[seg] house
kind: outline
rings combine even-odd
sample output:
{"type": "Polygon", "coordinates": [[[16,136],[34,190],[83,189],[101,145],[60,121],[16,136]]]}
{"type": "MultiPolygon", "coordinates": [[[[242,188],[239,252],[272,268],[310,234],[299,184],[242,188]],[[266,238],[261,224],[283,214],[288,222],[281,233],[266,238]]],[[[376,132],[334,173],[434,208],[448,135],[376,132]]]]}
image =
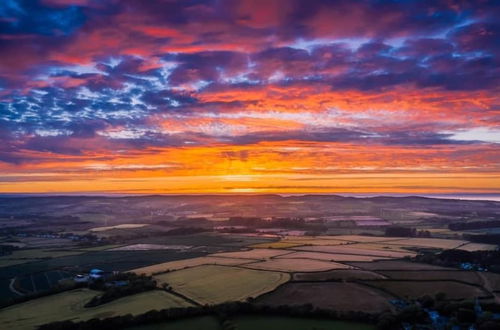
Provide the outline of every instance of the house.
{"type": "Polygon", "coordinates": [[[83,274],[78,274],[73,278],[74,282],[79,283],[87,283],[89,280],[89,275],[83,274]]]}
{"type": "Polygon", "coordinates": [[[101,279],[104,277],[104,271],[99,269],[92,269],[91,271],[90,269],[89,275],[90,279],[94,280],[101,279]]]}

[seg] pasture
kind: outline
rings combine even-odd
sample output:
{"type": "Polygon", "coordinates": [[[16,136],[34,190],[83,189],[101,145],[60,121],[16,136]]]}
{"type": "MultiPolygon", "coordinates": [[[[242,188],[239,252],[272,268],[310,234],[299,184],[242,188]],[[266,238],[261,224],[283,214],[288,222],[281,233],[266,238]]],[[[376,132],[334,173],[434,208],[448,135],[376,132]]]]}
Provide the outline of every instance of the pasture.
{"type": "Polygon", "coordinates": [[[384,290],[398,297],[414,299],[427,295],[433,296],[440,292],[445,293],[447,299],[471,299],[475,297],[483,297],[488,296],[488,293],[479,287],[448,280],[436,281],[413,281],[378,280],[374,281],[365,281],[365,283],[384,290]]]}
{"type": "Polygon", "coordinates": [[[277,249],[284,249],[304,245],[304,244],[299,242],[295,242],[277,241],[279,242],[262,243],[249,246],[249,247],[254,248],[258,248],[277,249]]]}
{"type": "Polygon", "coordinates": [[[305,282],[295,283],[291,282],[284,285],[272,292],[264,295],[257,299],[257,303],[275,306],[284,305],[296,305],[311,304],[315,307],[325,309],[330,309],[340,311],[360,311],[378,313],[386,310],[390,310],[391,306],[388,300],[390,296],[378,290],[369,287],[354,283],[330,282],[305,282]]]}
{"type": "Polygon", "coordinates": [[[396,260],[380,260],[382,261],[368,262],[349,262],[350,265],[363,269],[375,271],[384,270],[455,270],[457,269],[443,267],[427,264],[396,260]]]}
{"type": "Polygon", "coordinates": [[[365,280],[382,279],[386,278],[382,275],[374,272],[355,269],[338,269],[340,270],[335,270],[323,272],[299,273],[293,273],[293,281],[346,281],[365,280]]]}
{"type": "Polygon", "coordinates": [[[259,269],[272,271],[293,272],[312,272],[325,271],[335,269],[343,269],[350,268],[350,266],[338,263],[326,261],[310,259],[289,259],[284,257],[282,258],[277,258],[271,259],[261,262],[246,264],[245,267],[255,269],[259,269]]]}
{"type": "Polygon", "coordinates": [[[246,263],[258,261],[257,260],[241,259],[225,257],[206,256],[208,257],[201,257],[181,260],[152,265],[152,266],[145,267],[132,270],[131,271],[137,274],[142,274],[151,275],[157,273],[173,271],[183,269],[190,268],[203,265],[241,265],[246,263]]]}
{"type": "Polygon", "coordinates": [[[443,280],[441,281],[452,280],[466,282],[472,284],[479,285],[483,284],[481,279],[476,272],[469,271],[451,270],[437,270],[421,271],[423,270],[415,271],[394,270],[392,271],[379,271],[379,273],[384,275],[389,278],[395,280],[443,280]]]}
{"type": "Polygon", "coordinates": [[[428,238],[403,238],[405,239],[391,241],[391,244],[413,247],[427,248],[446,249],[454,249],[459,247],[469,242],[461,240],[446,239],[428,238]]]}
{"type": "Polygon", "coordinates": [[[265,249],[254,249],[246,251],[242,251],[228,252],[212,254],[212,256],[219,257],[239,258],[244,259],[254,259],[252,260],[261,259],[266,259],[283,255],[290,253],[291,251],[275,249],[265,249]]]}
{"type": "MultiPolygon", "coordinates": [[[[387,259],[383,257],[367,256],[359,255],[337,254],[333,253],[311,252],[293,252],[295,253],[288,254],[282,257],[289,259],[293,259],[297,258],[302,259],[308,259],[330,261],[338,262],[349,261],[353,261],[368,262],[381,259],[387,259]]],[[[276,258],[282,258],[281,256],[276,258]]]]}
{"type": "Polygon", "coordinates": [[[118,299],[109,303],[95,307],[85,309],[84,304],[100,292],[84,289],[79,289],[40,298],[23,303],[14,305],[0,310],[0,324],[6,328],[10,328],[18,330],[33,329],[37,326],[43,324],[56,321],[69,320],[87,320],[93,318],[103,318],[120,315],[131,314],[135,315],[143,313],[153,309],[159,309],[171,307],[185,307],[191,305],[182,299],[163,291],[158,290],[150,291],[118,299]]]}
{"type": "Polygon", "coordinates": [[[312,246],[298,247],[294,248],[295,250],[315,252],[333,253],[342,254],[346,254],[368,256],[380,257],[393,258],[402,258],[406,256],[413,256],[416,254],[412,252],[406,252],[390,251],[370,249],[356,248],[355,245],[347,245],[343,246],[312,246]]]}
{"type": "Polygon", "coordinates": [[[249,297],[256,297],[262,294],[273,290],[278,286],[286,282],[290,279],[290,275],[281,273],[214,265],[206,265],[177,271],[155,276],[160,283],[167,283],[177,292],[201,304],[216,304],[229,301],[242,301],[249,297]]]}
{"type": "Polygon", "coordinates": [[[93,232],[101,232],[114,229],[133,229],[140,228],[148,226],[148,224],[121,224],[117,225],[111,226],[98,227],[92,228],[88,231],[93,232]]]}

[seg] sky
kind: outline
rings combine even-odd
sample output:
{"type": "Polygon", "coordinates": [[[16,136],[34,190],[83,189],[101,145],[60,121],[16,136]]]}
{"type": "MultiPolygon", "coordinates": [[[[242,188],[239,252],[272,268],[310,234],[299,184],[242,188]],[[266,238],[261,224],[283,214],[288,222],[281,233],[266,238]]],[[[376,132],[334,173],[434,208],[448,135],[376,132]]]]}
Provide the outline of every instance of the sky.
{"type": "Polygon", "coordinates": [[[368,193],[396,192],[401,193],[500,193],[500,1],[420,0],[237,0],[1,0],[0,11],[0,193],[75,193],[94,192],[147,193],[333,193],[337,192],[368,193]]]}

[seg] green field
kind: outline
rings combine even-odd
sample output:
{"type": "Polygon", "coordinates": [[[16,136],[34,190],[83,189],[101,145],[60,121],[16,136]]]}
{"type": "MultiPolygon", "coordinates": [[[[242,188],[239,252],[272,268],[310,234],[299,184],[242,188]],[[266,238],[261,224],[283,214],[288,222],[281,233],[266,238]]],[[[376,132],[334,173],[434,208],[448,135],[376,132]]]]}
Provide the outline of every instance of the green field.
{"type": "Polygon", "coordinates": [[[182,299],[163,291],[158,290],[150,291],[118,299],[109,303],[95,307],[89,308],[83,307],[86,303],[100,292],[84,289],[78,289],[33,300],[23,303],[14,305],[0,310],[0,324],[5,328],[9,328],[18,330],[31,329],[35,329],[39,325],[56,321],[69,320],[81,321],[96,318],[105,318],[119,315],[132,314],[134,315],[141,314],[153,309],[161,309],[173,307],[186,307],[191,305],[182,299]]]}
{"type": "Polygon", "coordinates": [[[264,293],[271,291],[281,284],[289,280],[291,275],[282,273],[238,268],[215,265],[205,265],[181,270],[156,276],[155,277],[159,282],[168,283],[175,291],[180,293],[201,304],[216,304],[229,301],[239,301],[244,300],[249,297],[256,297],[264,293]]]}
{"type": "Polygon", "coordinates": [[[320,319],[305,318],[285,317],[263,316],[242,316],[234,319],[233,322],[238,330],[274,330],[278,329],[295,330],[375,330],[374,326],[368,324],[349,322],[320,319]]]}

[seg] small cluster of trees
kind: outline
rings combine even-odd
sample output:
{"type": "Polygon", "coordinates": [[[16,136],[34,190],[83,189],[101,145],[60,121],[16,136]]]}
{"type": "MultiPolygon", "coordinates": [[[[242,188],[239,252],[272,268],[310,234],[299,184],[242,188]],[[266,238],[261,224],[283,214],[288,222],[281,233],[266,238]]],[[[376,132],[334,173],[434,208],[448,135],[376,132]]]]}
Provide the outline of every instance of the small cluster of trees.
{"type": "Polygon", "coordinates": [[[495,228],[500,227],[500,220],[492,220],[490,221],[480,221],[460,222],[450,223],[448,226],[449,229],[454,231],[461,230],[471,230],[489,228],[495,228]]]}
{"type": "Polygon", "coordinates": [[[390,237],[431,237],[431,233],[428,231],[423,230],[417,231],[415,228],[398,226],[390,226],[385,228],[385,236],[390,237]]]}
{"type": "Polygon", "coordinates": [[[156,282],[151,276],[139,275],[132,273],[120,273],[107,279],[107,281],[95,281],[88,287],[98,290],[103,290],[104,293],[91,299],[84,307],[94,307],[117,299],[126,296],[131,295],[150,290],[156,289],[156,282]],[[115,285],[112,283],[120,283],[120,285],[115,285]]]}

